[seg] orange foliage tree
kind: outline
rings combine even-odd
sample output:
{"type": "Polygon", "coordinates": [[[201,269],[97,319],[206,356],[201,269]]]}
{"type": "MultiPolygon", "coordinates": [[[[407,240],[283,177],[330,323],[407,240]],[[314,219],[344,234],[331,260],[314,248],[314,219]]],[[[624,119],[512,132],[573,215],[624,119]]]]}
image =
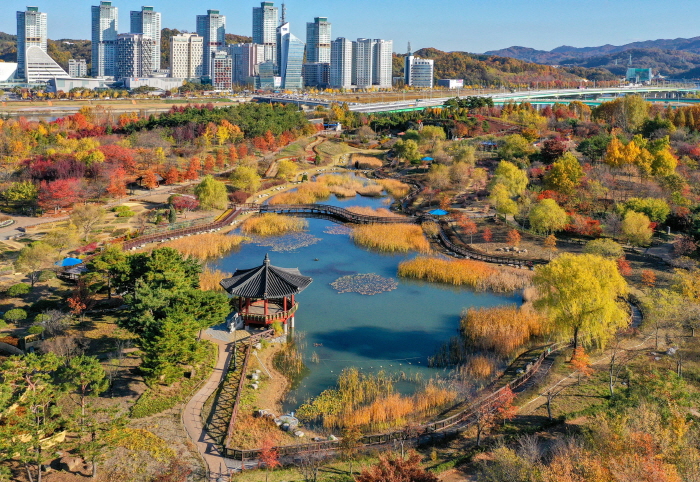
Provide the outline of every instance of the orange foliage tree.
{"type": "Polygon", "coordinates": [[[266,471],[266,482],[268,479],[269,471],[281,465],[279,461],[279,453],[275,446],[275,439],[271,437],[266,437],[263,441],[259,461],[261,466],[265,467],[266,471]]]}
{"type": "Polygon", "coordinates": [[[630,264],[627,260],[623,258],[620,258],[617,260],[618,270],[622,276],[630,276],[632,273],[632,269],[630,264]]]}
{"type": "Polygon", "coordinates": [[[191,157],[188,167],[186,171],[183,176],[183,180],[196,180],[199,176],[199,172],[201,168],[201,164],[199,158],[195,157],[191,157]]]}
{"type": "Polygon", "coordinates": [[[656,283],[657,278],[655,273],[651,270],[645,269],[646,270],[642,270],[641,274],[642,282],[646,287],[652,288],[656,283]]]}
{"type": "Polygon", "coordinates": [[[108,185],[106,189],[107,191],[112,197],[119,198],[126,196],[127,192],[126,187],[126,171],[122,168],[118,168],[110,173],[109,178],[108,185]]]}
{"type": "Polygon", "coordinates": [[[155,189],[158,185],[158,181],[156,175],[154,171],[149,169],[143,174],[142,181],[143,185],[148,189],[155,189]]]}
{"type": "Polygon", "coordinates": [[[589,377],[593,372],[589,355],[585,351],[584,346],[578,346],[574,351],[573,356],[571,362],[572,367],[578,372],[578,382],[580,385],[581,376],[589,377]]]}
{"type": "Polygon", "coordinates": [[[175,166],[172,166],[166,173],[164,177],[165,181],[165,184],[171,185],[176,183],[179,181],[180,175],[179,171],[178,170],[175,166]]]}
{"type": "Polygon", "coordinates": [[[465,216],[460,216],[458,223],[461,228],[463,233],[470,236],[470,244],[473,244],[473,235],[478,233],[478,229],[476,223],[469,218],[465,216]]]}
{"type": "Polygon", "coordinates": [[[235,146],[231,146],[228,151],[228,156],[229,164],[231,165],[235,165],[239,157],[238,154],[237,150],[235,146]]]}
{"type": "Polygon", "coordinates": [[[414,452],[409,454],[408,458],[404,458],[393,454],[381,455],[378,463],[362,471],[356,478],[356,482],[439,482],[438,477],[432,473],[425,470],[420,466],[421,456],[414,452]]]}
{"type": "Polygon", "coordinates": [[[205,159],[204,164],[203,171],[205,175],[210,174],[211,174],[215,166],[215,158],[211,155],[207,155],[205,159]]]}
{"type": "Polygon", "coordinates": [[[516,247],[519,247],[521,242],[521,236],[520,234],[517,230],[513,229],[508,232],[507,237],[507,243],[516,247]]]}

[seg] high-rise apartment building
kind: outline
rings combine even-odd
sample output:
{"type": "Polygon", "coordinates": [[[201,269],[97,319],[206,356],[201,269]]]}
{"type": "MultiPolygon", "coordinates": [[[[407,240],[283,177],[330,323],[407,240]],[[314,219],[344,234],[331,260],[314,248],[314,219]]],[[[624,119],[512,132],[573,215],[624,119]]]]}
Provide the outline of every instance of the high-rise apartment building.
{"type": "Polygon", "coordinates": [[[301,90],[303,87],[302,69],[304,57],[305,43],[290,32],[289,24],[287,23],[279,27],[280,40],[278,45],[279,53],[279,58],[278,63],[279,75],[282,80],[282,87],[289,90],[301,90]]]}
{"type": "Polygon", "coordinates": [[[85,59],[81,59],[77,60],[73,59],[69,59],[68,68],[68,75],[72,78],[78,78],[87,76],[87,63],[85,59]]]}
{"type": "Polygon", "coordinates": [[[170,77],[188,79],[201,77],[203,74],[203,65],[204,61],[203,56],[204,49],[203,44],[203,38],[197,34],[189,33],[171,36],[170,51],[170,77]]]}
{"type": "Polygon", "coordinates": [[[353,42],[345,38],[339,38],[331,42],[330,82],[330,87],[341,89],[350,89],[353,85],[353,74],[354,70],[353,63],[353,42]]]}
{"type": "Polygon", "coordinates": [[[150,6],[142,6],[141,11],[130,11],[130,33],[135,34],[143,34],[154,40],[155,44],[152,54],[152,71],[156,71],[160,69],[161,57],[161,52],[160,48],[161,42],[161,13],[154,11],[154,8],[150,6]]]}
{"type": "Polygon", "coordinates": [[[307,49],[306,57],[308,63],[325,63],[329,64],[331,60],[331,24],[326,17],[316,17],[313,22],[307,23],[307,35],[306,39],[307,49]]]}
{"type": "Polygon", "coordinates": [[[118,31],[118,11],[117,7],[113,6],[111,1],[101,1],[99,6],[92,6],[92,77],[116,76],[116,46],[118,31]]]}
{"type": "Polygon", "coordinates": [[[27,68],[27,49],[31,47],[38,47],[45,52],[47,52],[47,14],[39,11],[38,7],[27,7],[26,11],[16,11],[17,23],[17,78],[27,80],[28,75],[27,68]]]}
{"type": "Polygon", "coordinates": [[[353,84],[360,89],[371,88],[373,84],[375,53],[376,40],[360,38],[353,44],[353,84]]]}
{"type": "Polygon", "coordinates": [[[252,43],[244,44],[237,44],[229,45],[227,49],[232,59],[233,69],[232,80],[234,84],[249,84],[254,82],[253,77],[259,75],[259,65],[264,62],[264,49],[262,45],[252,43]]]}
{"type": "Polygon", "coordinates": [[[141,77],[147,76],[153,73],[152,66],[152,52],[155,47],[153,39],[143,34],[119,34],[116,43],[117,48],[116,71],[116,77],[120,78],[141,77]]]}
{"type": "Polygon", "coordinates": [[[212,68],[213,54],[218,51],[224,49],[225,45],[225,29],[226,17],[220,14],[218,10],[207,10],[207,15],[197,15],[197,34],[203,38],[203,76],[211,77],[212,73],[212,68]]]}
{"type": "Polygon", "coordinates": [[[392,88],[393,57],[393,41],[387,40],[375,39],[373,46],[372,85],[381,88],[392,88]]]}
{"type": "Polygon", "coordinates": [[[264,61],[277,61],[277,37],[278,15],[278,8],[274,6],[274,2],[261,2],[261,7],[253,7],[253,19],[252,42],[263,46],[264,61]]]}
{"type": "Polygon", "coordinates": [[[231,90],[232,86],[232,59],[226,51],[217,51],[212,54],[212,63],[211,61],[212,71],[211,75],[212,85],[215,90],[231,90]]]}

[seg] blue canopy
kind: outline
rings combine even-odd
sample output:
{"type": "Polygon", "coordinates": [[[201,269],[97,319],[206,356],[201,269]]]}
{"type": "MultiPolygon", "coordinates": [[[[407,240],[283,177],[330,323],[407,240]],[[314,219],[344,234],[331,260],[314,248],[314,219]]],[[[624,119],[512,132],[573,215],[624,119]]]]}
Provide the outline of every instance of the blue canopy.
{"type": "Polygon", "coordinates": [[[61,261],[56,262],[55,265],[63,267],[69,267],[84,263],[81,259],[69,257],[67,258],[66,258],[61,261]]]}
{"type": "Polygon", "coordinates": [[[434,209],[436,210],[429,211],[429,214],[437,216],[442,216],[450,214],[446,211],[441,209],[434,209]]]}
{"type": "Polygon", "coordinates": [[[422,158],[422,161],[433,161],[435,160],[431,157],[426,157],[422,158]]]}

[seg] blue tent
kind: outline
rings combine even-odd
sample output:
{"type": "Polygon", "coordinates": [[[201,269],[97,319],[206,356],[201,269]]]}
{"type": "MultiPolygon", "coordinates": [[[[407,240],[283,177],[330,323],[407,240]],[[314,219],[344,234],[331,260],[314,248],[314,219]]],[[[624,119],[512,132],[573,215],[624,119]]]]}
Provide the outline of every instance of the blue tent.
{"type": "Polygon", "coordinates": [[[55,265],[63,267],[68,267],[78,265],[84,263],[81,259],[69,257],[67,258],[66,258],[61,261],[56,262],[55,265]]]}
{"type": "Polygon", "coordinates": [[[429,211],[429,214],[437,216],[444,216],[450,214],[446,211],[441,209],[434,209],[436,210],[429,211]]]}
{"type": "Polygon", "coordinates": [[[421,161],[431,162],[435,160],[431,157],[425,157],[421,159],[423,160],[421,161]]]}

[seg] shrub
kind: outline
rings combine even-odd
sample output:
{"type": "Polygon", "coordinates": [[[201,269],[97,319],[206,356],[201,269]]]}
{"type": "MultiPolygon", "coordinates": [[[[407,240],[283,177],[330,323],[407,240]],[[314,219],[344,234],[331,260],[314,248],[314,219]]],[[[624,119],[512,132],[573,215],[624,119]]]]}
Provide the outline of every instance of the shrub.
{"type": "Polygon", "coordinates": [[[422,253],[426,253],[430,251],[430,244],[424,235],[420,226],[409,224],[369,224],[357,226],[353,229],[351,236],[356,244],[383,252],[402,252],[417,251],[422,253]]]}
{"type": "Polygon", "coordinates": [[[248,218],[242,225],[241,230],[246,234],[250,234],[262,236],[276,236],[291,232],[296,232],[303,231],[308,225],[307,221],[303,219],[271,213],[261,215],[248,218]]]}
{"type": "Polygon", "coordinates": [[[247,203],[246,202],[249,196],[249,194],[243,191],[237,191],[230,194],[229,195],[229,200],[234,203],[239,204],[247,203]]]}
{"type": "Polygon", "coordinates": [[[18,283],[11,286],[6,290],[6,295],[9,297],[19,297],[28,294],[31,290],[31,285],[24,283],[18,283]]]}
{"type": "Polygon", "coordinates": [[[44,327],[41,325],[32,325],[28,330],[29,333],[32,334],[40,334],[44,332],[44,327]]]}
{"type": "Polygon", "coordinates": [[[27,312],[23,309],[17,308],[13,308],[15,309],[11,309],[5,313],[4,318],[6,321],[14,323],[17,322],[22,321],[27,319],[27,312]]]}
{"type": "Polygon", "coordinates": [[[117,206],[111,209],[116,215],[116,217],[121,218],[131,217],[135,215],[135,212],[131,210],[131,208],[127,206],[117,206]]]}
{"type": "Polygon", "coordinates": [[[37,281],[41,282],[45,282],[56,278],[56,273],[50,270],[44,270],[42,271],[41,271],[37,280],[37,281]]]}
{"type": "Polygon", "coordinates": [[[8,325],[4,320],[0,320],[0,329],[6,328],[8,325]]]}

